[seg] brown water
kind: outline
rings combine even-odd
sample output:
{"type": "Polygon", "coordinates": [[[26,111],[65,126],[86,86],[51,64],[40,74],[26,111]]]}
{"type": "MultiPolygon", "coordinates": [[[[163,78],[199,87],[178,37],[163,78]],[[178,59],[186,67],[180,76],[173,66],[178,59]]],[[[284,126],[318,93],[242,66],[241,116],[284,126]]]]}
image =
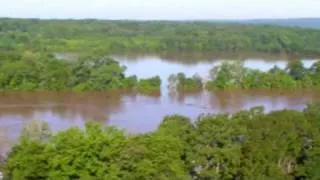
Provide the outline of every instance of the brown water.
{"type": "MultiPolygon", "coordinates": [[[[222,61],[222,60],[191,61],[192,63],[185,63],[182,61],[172,61],[155,56],[147,56],[131,58],[126,56],[114,56],[122,65],[126,65],[128,68],[127,74],[135,74],[139,77],[149,77],[155,75],[160,75],[164,82],[162,86],[161,94],[147,95],[139,94],[132,92],[114,92],[92,93],[0,93],[0,152],[7,150],[11,142],[17,138],[21,129],[28,121],[36,119],[42,120],[48,122],[54,131],[62,130],[72,126],[78,126],[83,127],[86,121],[90,120],[94,120],[106,125],[112,125],[125,130],[130,133],[142,133],[152,131],[156,129],[165,115],[180,114],[196,119],[200,114],[215,113],[236,112],[243,109],[248,109],[257,106],[264,106],[266,111],[285,109],[291,109],[302,110],[307,102],[320,101],[320,93],[309,91],[300,92],[258,91],[221,91],[211,92],[205,91],[189,93],[184,92],[176,93],[169,92],[167,88],[167,78],[171,73],[184,72],[189,75],[196,73],[206,77],[209,69],[222,61]]],[[[265,70],[277,65],[283,68],[286,64],[286,60],[245,59],[245,65],[249,67],[265,70]]],[[[304,60],[305,66],[310,66],[315,60],[304,60]]]]}

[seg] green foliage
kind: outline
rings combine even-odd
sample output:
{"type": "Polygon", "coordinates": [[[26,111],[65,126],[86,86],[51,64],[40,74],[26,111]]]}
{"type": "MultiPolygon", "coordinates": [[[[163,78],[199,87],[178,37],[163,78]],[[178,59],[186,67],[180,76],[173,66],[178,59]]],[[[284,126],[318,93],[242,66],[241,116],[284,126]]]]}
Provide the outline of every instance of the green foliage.
{"type": "Polygon", "coordinates": [[[180,158],[183,152],[183,148],[182,143],[178,138],[161,133],[156,132],[149,135],[144,135],[130,139],[129,143],[124,147],[124,151],[121,152],[121,158],[118,162],[124,165],[120,168],[122,169],[121,175],[122,179],[160,179],[175,179],[179,180],[190,179],[189,176],[185,170],[183,162],[180,158]]]}
{"type": "Polygon", "coordinates": [[[208,88],[214,88],[223,89],[236,88],[240,87],[240,84],[242,80],[244,75],[246,74],[246,70],[243,65],[243,61],[226,61],[221,64],[221,65],[213,67],[210,71],[210,75],[211,81],[208,82],[207,85],[208,88]]]}
{"type": "MultiPolygon", "coordinates": [[[[59,60],[47,54],[38,54],[27,51],[18,59],[10,59],[16,56],[8,57],[9,59],[0,62],[0,90],[3,91],[97,91],[103,91],[119,89],[136,89],[140,92],[147,93],[160,91],[161,83],[160,77],[156,76],[151,78],[138,80],[136,76],[126,77],[125,75],[126,67],[120,65],[117,61],[105,56],[82,56],[78,61],[71,61],[59,60]]],[[[287,68],[283,70],[277,67],[275,67],[266,72],[247,68],[244,67],[243,61],[226,61],[214,67],[210,71],[210,79],[204,83],[200,76],[196,74],[192,77],[188,77],[183,73],[172,75],[168,78],[169,84],[169,88],[173,88],[177,90],[201,90],[204,86],[208,89],[281,89],[294,90],[300,88],[320,88],[320,66],[318,61],[313,64],[310,68],[304,68],[302,61],[292,61],[288,63],[287,68]]]]}
{"type": "Polygon", "coordinates": [[[6,19],[2,18],[0,21],[0,50],[8,51],[17,50],[34,50],[38,52],[83,52],[92,53],[100,55],[110,52],[136,51],[141,52],[166,52],[170,51],[179,52],[183,51],[186,52],[253,52],[276,53],[301,54],[320,54],[320,31],[316,29],[310,29],[257,25],[244,25],[228,23],[202,22],[178,22],[156,21],[113,21],[91,20],[50,20],[28,19],[6,19]]]}
{"type": "Polygon", "coordinates": [[[202,89],[203,86],[201,77],[199,75],[195,74],[193,77],[189,78],[183,73],[179,73],[176,75],[170,75],[169,79],[168,77],[169,84],[169,88],[174,88],[178,90],[197,90],[202,89]]]}
{"type": "Polygon", "coordinates": [[[155,133],[148,135],[143,135],[136,137],[125,137],[123,132],[110,127],[104,128],[97,124],[91,123],[87,123],[84,131],[77,128],[72,128],[64,132],[61,132],[53,136],[45,143],[38,140],[23,138],[13,149],[9,156],[6,168],[8,176],[14,179],[168,179],[172,178],[177,179],[188,179],[188,176],[184,170],[183,165],[183,161],[179,159],[182,152],[182,146],[180,141],[176,138],[159,133],[155,133]],[[33,158],[32,153],[36,153],[33,158]]]}
{"type": "Polygon", "coordinates": [[[193,160],[188,157],[191,157],[194,152],[193,151],[193,146],[195,143],[195,134],[196,136],[195,128],[190,119],[182,116],[176,115],[172,116],[169,116],[164,118],[158,129],[159,132],[164,134],[167,135],[172,136],[179,139],[183,146],[183,151],[180,157],[184,162],[185,163],[184,167],[187,172],[191,167],[192,161],[193,160]]]}
{"type": "Polygon", "coordinates": [[[191,157],[192,167],[192,171],[197,178],[204,179],[232,179],[238,176],[241,160],[240,162],[241,152],[241,147],[237,141],[234,140],[239,136],[242,135],[240,130],[236,123],[232,123],[229,119],[227,115],[210,116],[206,116],[200,117],[196,123],[196,141],[194,145],[194,152],[191,157]]]}
{"type": "MultiPolygon", "coordinates": [[[[320,153],[319,155],[320,141],[319,121],[320,117],[320,104],[310,104],[303,112],[286,110],[264,113],[263,108],[258,107],[231,115],[227,114],[221,115],[201,115],[194,124],[189,118],[177,115],[165,117],[157,130],[151,133],[125,136],[123,132],[111,127],[106,127],[93,123],[87,123],[84,129],[74,128],[48,136],[45,140],[29,134],[23,134],[23,138],[14,146],[8,157],[5,168],[6,176],[10,179],[135,179],[253,179],[319,179],[320,153]]],[[[28,129],[40,132],[48,132],[38,130],[48,128],[39,124],[28,129]]]]}
{"type": "Polygon", "coordinates": [[[210,74],[210,80],[206,82],[206,88],[209,89],[280,89],[293,90],[301,88],[318,88],[320,84],[320,74],[317,69],[319,62],[314,63],[311,68],[304,68],[302,61],[290,61],[287,66],[287,68],[283,70],[276,66],[266,72],[247,68],[246,69],[241,61],[227,61],[222,63],[222,64],[211,69],[210,74]]]}
{"type": "Polygon", "coordinates": [[[118,62],[106,57],[87,56],[77,61],[68,62],[68,61],[54,59],[50,55],[34,56],[28,52],[24,54],[24,59],[8,60],[0,63],[0,90],[7,91],[11,90],[20,91],[34,91],[38,90],[59,91],[73,90],[78,91],[103,91],[113,89],[133,88],[137,86],[137,79],[135,76],[129,77],[125,77],[124,73],[126,68],[120,66],[118,62]]]}
{"type": "Polygon", "coordinates": [[[161,84],[161,80],[159,76],[155,76],[150,78],[144,79],[140,79],[138,83],[138,86],[137,87],[139,92],[144,92],[148,93],[158,91],[160,91],[161,84]]]}
{"type": "Polygon", "coordinates": [[[287,69],[289,75],[295,79],[296,80],[300,80],[305,76],[307,76],[307,69],[304,68],[303,63],[302,61],[290,61],[288,64],[286,69],[287,69]]]}
{"type": "Polygon", "coordinates": [[[303,158],[305,149],[305,141],[310,132],[310,124],[306,123],[306,119],[302,113],[294,111],[285,110],[280,112],[273,112],[267,115],[258,116],[246,122],[248,129],[248,137],[251,137],[242,145],[244,163],[242,167],[242,173],[244,177],[257,177],[260,179],[294,179],[296,168],[304,164],[299,164],[300,158],[303,158]],[[260,172],[266,172],[263,174],[260,172]]]}
{"type": "Polygon", "coordinates": [[[133,75],[135,76],[130,76],[125,79],[124,82],[124,87],[127,88],[132,88],[137,86],[138,82],[137,76],[133,75]]]}
{"type": "MultiPolygon", "coordinates": [[[[128,21],[75,20],[52,20],[0,18],[0,91],[33,91],[37,90],[58,91],[103,91],[113,89],[124,89],[137,87],[138,81],[136,77],[125,77],[125,68],[121,66],[110,58],[104,57],[108,53],[132,51],[137,52],[199,52],[249,52],[282,53],[301,55],[320,54],[320,30],[278,27],[274,26],[257,26],[204,22],[175,22],[153,21],[144,22],[128,21]],[[57,52],[80,52],[82,60],[72,62],[57,60],[52,56],[57,52]]],[[[208,89],[252,88],[265,88],[270,89],[283,88],[290,89],[315,87],[320,86],[320,70],[318,63],[309,69],[303,68],[301,61],[291,61],[285,72],[275,69],[267,73],[254,71],[244,68],[242,62],[224,63],[212,70],[210,81],[205,84],[208,89]]],[[[172,84],[176,84],[176,89],[190,90],[199,89],[202,85],[201,79],[197,76],[191,78],[185,77],[182,73],[171,77],[172,84]]],[[[138,91],[153,91],[158,89],[158,80],[154,79],[155,85],[145,80],[139,81],[138,91]]]]}
{"type": "Polygon", "coordinates": [[[6,166],[7,171],[6,175],[12,179],[44,179],[48,177],[48,160],[46,154],[44,153],[45,149],[45,145],[38,140],[21,140],[17,146],[13,147],[11,154],[15,154],[8,159],[6,166]]]}

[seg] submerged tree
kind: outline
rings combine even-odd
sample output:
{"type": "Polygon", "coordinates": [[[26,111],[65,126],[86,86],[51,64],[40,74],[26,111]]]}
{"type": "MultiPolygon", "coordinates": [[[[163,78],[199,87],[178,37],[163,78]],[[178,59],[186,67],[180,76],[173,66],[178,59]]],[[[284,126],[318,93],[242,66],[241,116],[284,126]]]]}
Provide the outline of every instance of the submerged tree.
{"type": "Polygon", "coordinates": [[[161,80],[159,76],[155,76],[150,78],[144,79],[139,79],[138,84],[138,91],[143,92],[147,92],[147,93],[151,92],[160,91],[161,85],[161,80]]]}
{"type": "Polygon", "coordinates": [[[207,84],[207,88],[211,89],[215,87],[220,89],[237,88],[239,87],[245,73],[245,70],[243,61],[225,61],[220,65],[213,67],[210,71],[210,80],[207,84]]]}
{"type": "Polygon", "coordinates": [[[179,73],[175,75],[174,74],[170,75],[168,79],[169,83],[169,87],[170,89],[183,90],[198,90],[202,89],[203,86],[202,79],[198,74],[193,75],[191,78],[187,77],[186,76],[184,73],[179,73]]]}

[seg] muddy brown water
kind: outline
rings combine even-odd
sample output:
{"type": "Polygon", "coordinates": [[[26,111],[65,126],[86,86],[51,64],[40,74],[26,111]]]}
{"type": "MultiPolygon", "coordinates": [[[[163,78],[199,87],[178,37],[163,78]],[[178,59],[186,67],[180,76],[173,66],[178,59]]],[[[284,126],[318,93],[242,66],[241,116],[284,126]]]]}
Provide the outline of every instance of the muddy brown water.
{"type": "MultiPolygon", "coordinates": [[[[211,67],[224,61],[220,60],[193,61],[186,63],[182,61],[172,61],[156,56],[144,56],[138,57],[118,56],[114,55],[113,57],[128,68],[126,73],[129,75],[136,74],[139,78],[149,77],[159,74],[163,81],[162,89],[160,94],[152,94],[146,95],[133,92],[99,92],[77,93],[63,92],[55,93],[51,92],[23,93],[0,93],[0,153],[8,150],[10,146],[17,138],[21,130],[28,121],[36,119],[48,122],[54,131],[64,130],[72,126],[83,127],[86,121],[93,120],[106,125],[112,125],[131,133],[142,133],[152,131],[156,129],[165,115],[179,114],[195,119],[202,114],[214,113],[214,114],[230,112],[231,113],[257,106],[264,106],[266,111],[285,109],[303,110],[308,102],[320,101],[320,93],[313,91],[288,92],[284,91],[220,91],[210,92],[206,91],[192,92],[170,92],[167,88],[167,78],[171,73],[183,72],[189,75],[197,73],[206,78],[211,67]]],[[[245,66],[263,70],[268,70],[275,65],[284,68],[288,60],[245,59],[245,66]]],[[[305,66],[310,66],[315,60],[304,59],[305,66]]]]}

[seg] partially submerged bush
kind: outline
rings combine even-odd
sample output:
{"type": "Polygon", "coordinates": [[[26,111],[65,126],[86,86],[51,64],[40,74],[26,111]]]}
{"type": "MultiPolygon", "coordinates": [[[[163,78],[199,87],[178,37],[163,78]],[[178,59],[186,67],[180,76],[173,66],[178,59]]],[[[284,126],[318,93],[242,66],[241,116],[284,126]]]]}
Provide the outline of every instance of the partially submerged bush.
{"type": "Polygon", "coordinates": [[[21,136],[19,137],[24,138],[36,140],[44,140],[49,138],[52,134],[51,128],[50,127],[48,123],[40,120],[35,119],[37,120],[32,120],[28,122],[25,124],[23,130],[22,128],[21,136]]]}
{"type": "Polygon", "coordinates": [[[161,80],[159,76],[155,76],[150,78],[144,79],[140,79],[138,83],[138,87],[137,87],[139,92],[150,92],[159,91],[161,87],[161,80]]]}
{"type": "Polygon", "coordinates": [[[170,89],[183,90],[197,90],[202,89],[203,85],[201,77],[197,74],[196,74],[190,78],[188,77],[183,73],[177,73],[179,74],[174,75],[176,74],[169,75],[171,76],[168,79],[169,83],[169,87],[170,89]]]}

